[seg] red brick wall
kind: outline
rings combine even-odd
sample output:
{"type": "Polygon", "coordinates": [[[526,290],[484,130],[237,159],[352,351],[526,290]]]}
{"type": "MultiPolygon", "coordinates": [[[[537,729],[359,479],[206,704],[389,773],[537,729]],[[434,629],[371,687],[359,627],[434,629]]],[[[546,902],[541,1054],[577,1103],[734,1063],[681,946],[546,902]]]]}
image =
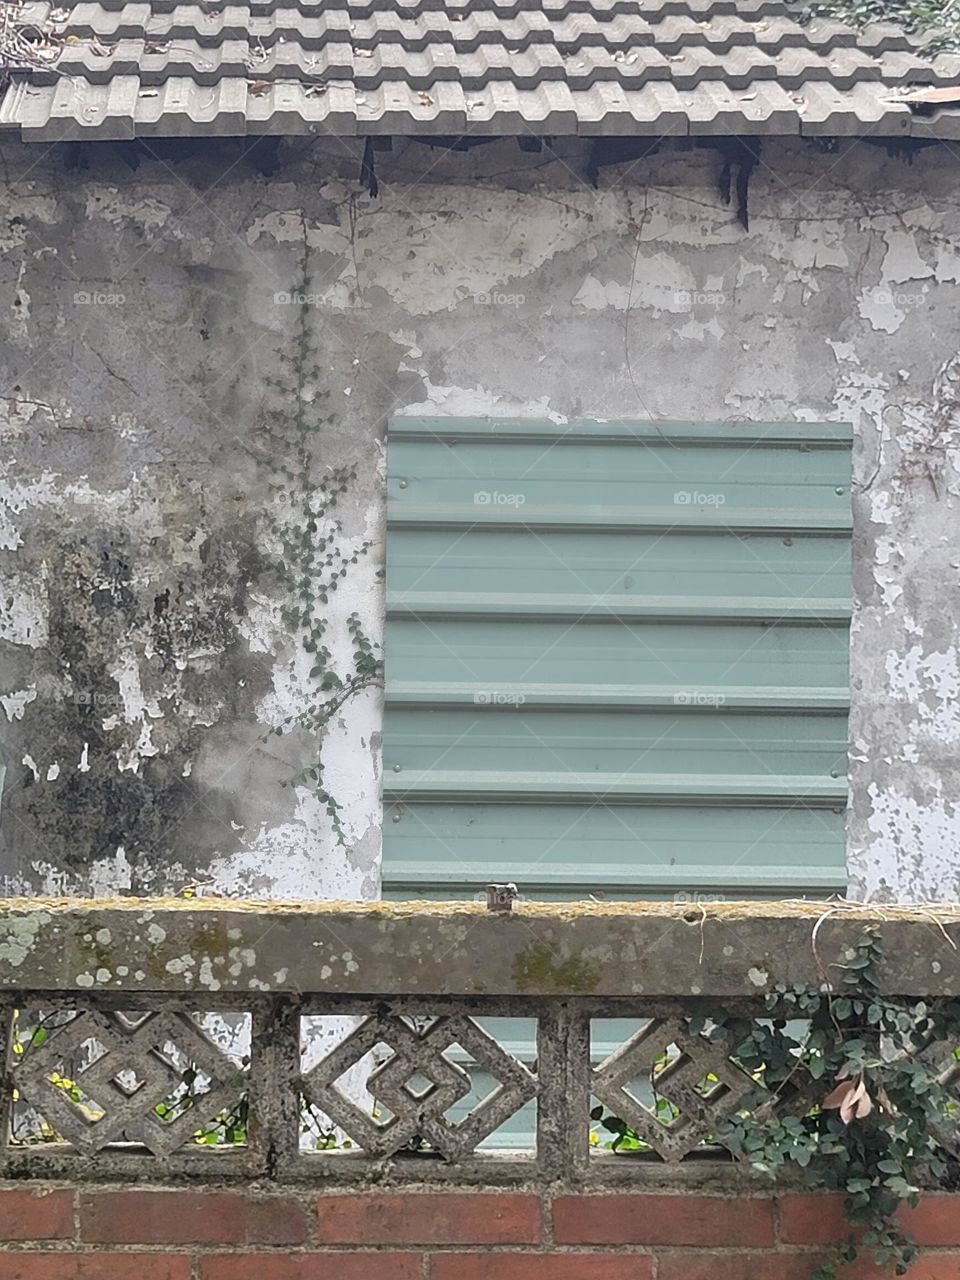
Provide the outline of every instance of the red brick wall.
{"type": "MultiPolygon", "coordinates": [[[[258,1193],[222,1190],[70,1188],[12,1184],[0,1188],[0,1280],[808,1280],[825,1246],[845,1230],[838,1198],[794,1193],[781,1196],[617,1193],[578,1195],[523,1192],[422,1191],[319,1194],[300,1191],[258,1193]]],[[[905,1213],[905,1224],[924,1247],[909,1280],[960,1280],[960,1195],[928,1195],[917,1210],[905,1213]]],[[[851,1280],[893,1275],[858,1265],[844,1273],[851,1280]]]]}

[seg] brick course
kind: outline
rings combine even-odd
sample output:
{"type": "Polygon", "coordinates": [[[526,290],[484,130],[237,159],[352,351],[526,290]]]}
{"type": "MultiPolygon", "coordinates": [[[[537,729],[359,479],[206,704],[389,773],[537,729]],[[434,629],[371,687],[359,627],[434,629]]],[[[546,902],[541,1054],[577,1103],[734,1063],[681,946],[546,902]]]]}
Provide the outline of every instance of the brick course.
{"type": "Polygon", "coordinates": [[[504,1193],[486,1194],[403,1193],[391,1195],[343,1195],[322,1197],[318,1202],[318,1238],[322,1243],[371,1245],[388,1244],[538,1244],[542,1238],[540,1199],[536,1196],[504,1193]]]}
{"type": "Polygon", "coordinates": [[[113,1254],[101,1253],[78,1255],[71,1253],[22,1253],[0,1252],[0,1277],[4,1280],[191,1280],[191,1261],[189,1257],[166,1254],[113,1254]]]}
{"type": "MultiPolygon", "coordinates": [[[[12,1183],[0,1185],[0,1280],[807,1280],[833,1243],[847,1235],[841,1196],[789,1192],[782,1195],[618,1192],[555,1195],[530,1191],[455,1190],[351,1191],[320,1194],[306,1190],[112,1188],[12,1183]]],[[[929,1194],[902,1218],[922,1249],[906,1280],[960,1280],[960,1195],[929,1194]]],[[[842,1280],[893,1280],[893,1271],[862,1259],[842,1272],[842,1280]]]]}
{"type": "Polygon", "coordinates": [[[772,1246],[774,1242],[773,1207],[771,1199],[690,1195],[609,1194],[560,1197],[553,1205],[555,1240],[565,1244],[636,1244],[772,1246]]]}
{"type": "Polygon", "coordinates": [[[72,1238],[74,1234],[74,1196],[72,1192],[57,1190],[10,1189],[0,1189],[0,1241],[37,1241],[72,1238]]]}
{"type": "Polygon", "coordinates": [[[423,1280],[423,1257],[417,1253],[357,1252],[344,1254],[328,1252],[321,1254],[222,1254],[202,1258],[200,1262],[200,1280],[423,1280]]]}
{"type": "Polygon", "coordinates": [[[430,1260],[430,1280],[652,1280],[652,1260],[649,1256],[601,1254],[595,1253],[570,1255],[488,1254],[451,1254],[435,1255],[430,1260]]]}
{"type": "MultiPolygon", "coordinates": [[[[842,1197],[824,1194],[784,1195],[779,1204],[781,1242],[792,1244],[830,1243],[844,1238],[850,1233],[844,1217],[842,1197]]],[[[919,1244],[932,1247],[960,1247],[960,1196],[931,1193],[924,1197],[915,1209],[905,1206],[899,1216],[904,1229],[914,1237],[919,1244]]]]}
{"type": "Polygon", "coordinates": [[[309,1220],[304,1206],[291,1197],[273,1195],[260,1198],[237,1194],[165,1191],[83,1192],[80,1197],[80,1237],[83,1241],[102,1243],[244,1244],[299,1245],[308,1240],[309,1220]]]}

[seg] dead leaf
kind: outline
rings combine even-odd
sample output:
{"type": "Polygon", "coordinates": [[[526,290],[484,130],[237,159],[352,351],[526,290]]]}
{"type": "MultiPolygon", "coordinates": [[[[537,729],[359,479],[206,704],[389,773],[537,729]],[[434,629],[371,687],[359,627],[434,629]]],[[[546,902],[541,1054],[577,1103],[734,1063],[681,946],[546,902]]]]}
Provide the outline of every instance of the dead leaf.
{"type": "Polygon", "coordinates": [[[355,49],[355,56],[363,58],[371,58],[373,55],[373,49],[355,49]]]}
{"type": "Polygon", "coordinates": [[[325,94],[327,90],[327,85],[317,83],[306,86],[305,93],[306,96],[315,97],[325,94]]]}
{"type": "Polygon", "coordinates": [[[267,93],[272,87],[271,82],[261,80],[248,83],[248,94],[251,96],[261,96],[267,93]]]}
{"type": "Polygon", "coordinates": [[[157,54],[166,52],[168,48],[167,42],[155,41],[148,41],[144,47],[144,52],[150,54],[157,54]]]}
{"type": "Polygon", "coordinates": [[[849,1125],[855,1117],[859,1101],[863,1095],[864,1090],[862,1081],[851,1087],[839,1108],[840,1118],[845,1125],[849,1125]]]}
{"type": "Polygon", "coordinates": [[[418,100],[424,105],[433,105],[433,100],[427,91],[418,91],[418,100]]]}
{"type": "Polygon", "coordinates": [[[853,1082],[849,1080],[844,1080],[833,1089],[823,1100],[820,1105],[822,1109],[827,1110],[840,1108],[849,1094],[855,1087],[853,1082]]]}
{"type": "Polygon", "coordinates": [[[844,1096],[839,1103],[840,1118],[845,1125],[849,1125],[854,1119],[863,1118],[873,1110],[873,1103],[862,1077],[855,1082],[851,1081],[845,1082],[848,1086],[844,1096]]]}

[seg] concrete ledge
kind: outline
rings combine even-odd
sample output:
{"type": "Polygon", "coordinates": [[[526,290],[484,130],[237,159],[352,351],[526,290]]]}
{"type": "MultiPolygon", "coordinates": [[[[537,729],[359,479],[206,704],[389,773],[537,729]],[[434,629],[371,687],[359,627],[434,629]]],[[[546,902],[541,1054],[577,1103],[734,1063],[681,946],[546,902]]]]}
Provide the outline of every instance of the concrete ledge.
{"type": "Polygon", "coordinates": [[[960,907],[871,909],[844,904],[786,903],[663,904],[521,903],[510,913],[490,913],[479,903],[330,904],[237,902],[224,900],[0,900],[0,991],[267,992],[400,996],[756,996],[777,983],[819,983],[838,976],[847,949],[869,924],[879,928],[885,953],[887,990],[904,995],[956,995],[960,990],[960,907]]]}

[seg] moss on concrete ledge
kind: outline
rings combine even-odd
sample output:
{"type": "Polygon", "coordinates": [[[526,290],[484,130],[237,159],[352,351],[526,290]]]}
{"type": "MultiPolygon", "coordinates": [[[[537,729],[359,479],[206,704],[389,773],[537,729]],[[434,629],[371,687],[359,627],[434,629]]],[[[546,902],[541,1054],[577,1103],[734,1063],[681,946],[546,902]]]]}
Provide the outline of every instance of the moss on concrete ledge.
{"type": "Polygon", "coordinates": [[[218,993],[279,991],[349,995],[556,996],[756,996],[778,982],[822,983],[837,975],[847,949],[867,924],[879,928],[883,941],[889,989],[906,995],[960,994],[960,909],[871,908],[840,903],[726,903],[693,907],[682,904],[523,903],[512,913],[490,913],[478,903],[329,904],[206,900],[14,900],[0,901],[0,991],[81,990],[218,993]]]}

